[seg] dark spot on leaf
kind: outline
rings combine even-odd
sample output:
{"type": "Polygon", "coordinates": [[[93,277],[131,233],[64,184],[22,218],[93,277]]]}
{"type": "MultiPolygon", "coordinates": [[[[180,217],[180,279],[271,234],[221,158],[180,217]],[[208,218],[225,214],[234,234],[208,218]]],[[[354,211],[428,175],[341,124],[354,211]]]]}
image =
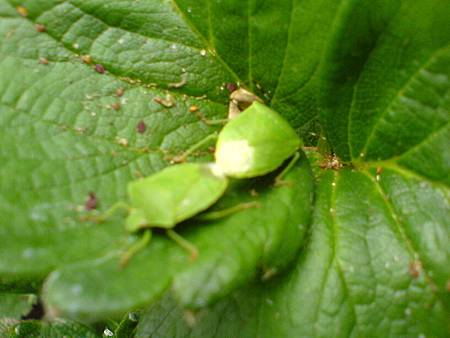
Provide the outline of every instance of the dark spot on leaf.
{"type": "Polygon", "coordinates": [[[86,210],[91,210],[96,209],[97,205],[97,200],[96,196],[94,192],[89,192],[87,202],[86,200],[85,206],[86,210]]]}
{"type": "Polygon", "coordinates": [[[116,91],[116,96],[120,97],[124,95],[124,89],[122,88],[118,88],[116,91]]]}
{"type": "Polygon", "coordinates": [[[111,108],[115,110],[116,110],[116,111],[121,109],[121,104],[118,102],[114,102],[116,103],[111,104],[111,108]]]}
{"type": "Polygon", "coordinates": [[[146,125],[144,121],[139,121],[136,128],[138,133],[144,133],[146,129],[146,125]]]}
{"type": "Polygon", "coordinates": [[[97,64],[95,65],[95,69],[98,73],[102,74],[105,73],[105,69],[103,65],[99,64],[97,64]]]}
{"type": "Polygon", "coordinates": [[[420,261],[417,260],[415,261],[410,262],[409,267],[409,274],[414,278],[418,278],[420,275],[422,269],[422,265],[420,261]]]}
{"type": "Polygon", "coordinates": [[[226,86],[227,90],[231,93],[237,90],[238,88],[238,86],[236,84],[232,83],[227,83],[226,86]]]}
{"type": "Polygon", "coordinates": [[[42,24],[36,24],[35,27],[36,31],[39,32],[45,32],[46,30],[46,26],[45,26],[42,24]]]}

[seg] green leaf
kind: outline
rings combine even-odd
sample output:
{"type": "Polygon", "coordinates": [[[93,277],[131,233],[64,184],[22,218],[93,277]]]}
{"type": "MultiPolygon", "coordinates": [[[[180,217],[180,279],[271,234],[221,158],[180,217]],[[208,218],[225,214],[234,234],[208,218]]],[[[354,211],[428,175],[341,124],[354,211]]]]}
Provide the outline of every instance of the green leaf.
{"type": "MultiPolygon", "coordinates": [[[[450,6],[447,0],[360,0],[224,1],[190,0],[141,1],[61,0],[0,0],[0,281],[0,290],[7,292],[41,292],[51,316],[61,314],[85,320],[105,320],[151,304],[137,327],[137,336],[194,337],[390,336],[447,337],[448,331],[450,263],[449,226],[450,207],[449,96],[450,60],[450,6]],[[86,200],[93,197],[99,213],[125,198],[127,182],[159,171],[171,164],[169,160],[219,128],[205,124],[205,120],[226,118],[230,83],[238,83],[253,92],[289,121],[309,145],[321,145],[318,152],[311,148],[290,173],[293,185],[273,188],[273,176],[234,182],[213,211],[256,200],[262,205],[215,221],[188,220],[175,229],[200,249],[199,260],[190,263],[187,253],[161,233],[122,270],[118,263],[122,252],[139,238],[124,231],[124,214],[99,225],[84,221],[86,200]],[[313,185],[312,172],[317,176],[318,185],[313,185]]],[[[206,148],[189,157],[192,162],[212,160],[206,148]]],[[[47,328],[53,324],[32,322],[32,326],[47,328]]],[[[15,324],[0,322],[0,332],[15,324]]]]}
{"type": "Polygon", "coordinates": [[[250,208],[208,223],[193,220],[179,226],[175,229],[198,248],[199,256],[195,261],[190,261],[188,253],[164,235],[154,236],[148,248],[131,259],[127,268],[120,268],[118,254],[114,252],[107,256],[94,260],[71,265],[60,269],[51,274],[45,286],[45,300],[55,314],[60,312],[86,320],[92,320],[106,316],[116,317],[128,309],[141,307],[159,298],[162,293],[172,286],[172,291],[179,302],[190,308],[198,308],[211,303],[257,276],[266,279],[284,269],[296,256],[304,240],[310,215],[310,201],[312,197],[311,173],[305,157],[301,157],[299,164],[286,176],[286,180],[292,181],[292,186],[273,187],[273,176],[249,180],[234,181],[231,188],[212,210],[222,210],[240,203],[257,200],[261,205],[257,208],[250,208]]]}
{"type": "MultiPolygon", "coordinates": [[[[324,98],[323,125],[336,152],[345,159],[373,161],[401,157],[418,157],[422,151],[429,151],[448,140],[449,101],[448,92],[449,88],[448,77],[450,71],[449,60],[450,26],[447,19],[450,9],[449,2],[440,0],[401,3],[394,1],[353,1],[348,16],[359,26],[347,25],[341,29],[334,48],[331,52],[332,61],[329,66],[326,84],[322,92],[324,98]],[[353,19],[354,15],[360,17],[363,10],[365,19],[353,19]]],[[[426,172],[433,166],[432,172],[437,171],[433,178],[446,178],[448,184],[448,172],[444,171],[449,158],[435,158],[435,162],[428,166],[422,164],[421,172],[426,172]]],[[[444,153],[439,147],[435,153],[444,153]]],[[[424,157],[425,163],[431,159],[424,157]]],[[[405,159],[408,163],[412,159],[405,159]]]]}
{"type": "MultiPolygon", "coordinates": [[[[29,5],[29,18],[4,17],[0,23],[1,45],[0,75],[1,109],[1,177],[9,178],[0,182],[2,216],[0,234],[4,241],[0,249],[0,271],[3,279],[34,279],[43,277],[56,266],[70,262],[102,256],[122,245],[124,236],[123,224],[118,223],[100,226],[79,222],[79,207],[84,205],[88,192],[93,191],[98,197],[100,208],[105,209],[125,196],[127,182],[141,175],[148,175],[168,165],[165,156],[177,154],[190,145],[212,132],[213,128],[207,126],[187,109],[192,105],[198,105],[206,117],[224,114],[226,107],[209,100],[198,99],[173,93],[174,107],[166,108],[153,101],[155,97],[166,97],[166,92],[160,89],[150,88],[129,79],[118,78],[129,74],[112,74],[114,67],[91,51],[95,61],[105,64],[109,74],[98,74],[88,65],[83,64],[73,49],[60,42],[56,30],[61,30],[60,11],[80,14],[71,18],[77,23],[81,12],[69,3],[61,3],[54,6],[29,5]],[[29,19],[46,24],[47,33],[38,33],[29,19]],[[142,119],[147,125],[147,131],[142,135],[136,131],[136,126],[142,119]],[[125,96],[118,98],[115,94],[117,88],[125,88],[125,96]],[[49,59],[49,65],[37,64],[39,56],[49,59]],[[121,102],[121,109],[116,111],[110,107],[114,102],[121,102]],[[125,148],[124,138],[128,144],[125,148]]],[[[138,34],[128,36],[128,31],[120,31],[128,37],[126,48],[139,51],[138,41],[144,37],[138,34]]],[[[197,55],[192,60],[209,63],[214,76],[218,74],[211,56],[197,55]]],[[[14,9],[3,1],[1,6],[14,16],[14,9]]],[[[83,32],[79,32],[79,40],[88,41],[83,32]]],[[[101,21],[85,14],[85,20],[101,21]]],[[[80,46],[78,52],[88,52],[80,46]]],[[[65,40],[73,35],[65,33],[65,40]]],[[[145,82],[146,78],[142,77],[136,80],[145,82]]],[[[93,34],[90,28],[85,33],[93,34]]],[[[152,45],[156,52],[160,48],[152,45]]]]}
{"type": "MultiPolygon", "coordinates": [[[[440,278],[449,274],[448,259],[442,259],[448,252],[448,236],[437,238],[446,230],[444,225],[449,216],[447,200],[443,199],[447,191],[423,187],[415,193],[428,196],[429,203],[425,207],[441,210],[441,214],[423,214],[419,224],[428,221],[430,226],[425,229],[401,220],[401,214],[416,207],[403,203],[393,206],[374,177],[369,174],[346,170],[339,173],[328,172],[322,176],[318,189],[311,236],[294,270],[267,283],[257,283],[235,293],[209,309],[205,309],[196,314],[196,324],[190,328],[183,319],[183,311],[168,297],[146,310],[136,332],[138,337],[287,337],[302,336],[339,337],[357,336],[364,337],[381,337],[420,336],[445,337],[447,333],[446,320],[449,306],[448,297],[444,300],[440,286],[440,278]],[[421,261],[417,276],[411,269],[411,265],[421,261]]],[[[405,186],[421,186],[417,179],[406,179],[394,172],[384,173],[381,182],[392,185],[392,195],[405,192],[405,186]]]]}

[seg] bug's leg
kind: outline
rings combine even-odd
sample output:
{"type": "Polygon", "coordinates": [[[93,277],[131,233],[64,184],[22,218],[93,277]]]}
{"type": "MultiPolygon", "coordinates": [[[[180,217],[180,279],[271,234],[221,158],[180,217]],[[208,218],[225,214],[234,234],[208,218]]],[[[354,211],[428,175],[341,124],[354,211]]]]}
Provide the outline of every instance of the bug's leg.
{"type": "Polygon", "coordinates": [[[174,241],[181,247],[190,253],[190,259],[191,261],[195,261],[198,257],[199,253],[197,247],[193,244],[181,236],[173,230],[171,229],[167,229],[166,232],[169,238],[170,238],[174,241]]]}
{"type": "Polygon", "coordinates": [[[276,176],[275,181],[275,186],[289,185],[293,183],[290,181],[283,180],[283,178],[291,169],[294,165],[299,159],[300,157],[300,153],[298,152],[296,152],[292,159],[290,161],[288,165],[276,176]]]}
{"type": "Polygon", "coordinates": [[[213,125],[224,124],[228,122],[229,121],[229,117],[227,118],[218,119],[214,119],[214,120],[206,118],[201,112],[197,111],[198,108],[196,107],[197,108],[193,111],[198,118],[204,123],[208,125],[213,125]]]}
{"type": "Polygon", "coordinates": [[[118,211],[120,210],[124,210],[128,212],[131,210],[130,206],[124,202],[117,202],[106,211],[102,214],[94,215],[90,215],[84,216],[80,219],[83,221],[91,221],[99,223],[101,223],[105,221],[113,215],[118,211]]]}
{"type": "Polygon", "coordinates": [[[251,201],[253,202],[241,203],[236,205],[225,209],[206,213],[198,216],[194,218],[196,219],[204,221],[213,220],[219,219],[230,215],[240,211],[255,207],[257,208],[260,207],[260,203],[256,201],[251,201]]]}
{"type": "Polygon", "coordinates": [[[217,131],[214,133],[209,135],[192,146],[185,151],[185,152],[180,155],[175,156],[172,158],[172,162],[176,163],[180,163],[185,161],[189,155],[190,155],[195,151],[211,141],[217,139],[218,135],[217,131]]]}
{"type": "Polygon", "coordinates": [[[147,246],[151,238],[152,233],[151,230],[146,230],[143,234],[142,238],[137,241],[131,246],[121,255],[120,260],[120,265],[121,267],[125,267],[133,256],[147,246]]]}

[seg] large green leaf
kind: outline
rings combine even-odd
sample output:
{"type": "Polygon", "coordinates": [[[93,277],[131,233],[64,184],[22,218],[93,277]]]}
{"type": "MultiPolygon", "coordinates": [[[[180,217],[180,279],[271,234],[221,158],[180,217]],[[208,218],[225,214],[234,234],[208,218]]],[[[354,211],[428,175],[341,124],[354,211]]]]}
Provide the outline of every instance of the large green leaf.
{"type": "MultiPolygon", "coordinates": [[[[445,0],[399,1],[395,0],[357,1],[307,0],[275,1],[143,0],[139,1],[63,0],[22,1],[0,0],[0,239],[0,290],[37,291],[45,278],[44,295],[48,312],[89,320],[118,317],[125,312],[155,302],[169,288],[172,293],[152,305],[141,320],[137,331],[140,336],[182,337],[403,336],[446,336],[450,301],[449,190],[450,154],[449,150],[450,4],[445,0]],[[234,183],[215,210],[256,199],[261,205],[212,222],[189,221],[179,226],[180,233],[200,248],[199,260],[189,263],[187,253],[160,234],[122,270],[118,263],[122,249],[138,238],[125,234],[122,214],[101,225],[79,221],[89,192],[95,192],[99,211],[126,197],[126,185],[131,179],[158,171],[170,164],[171,158],[219,128],[205,124],[201,116],[211,119],[226,117],[228,98],[227,83],[241,83],[257,94],[282,115],[308,140],[317,136],[318,122],[325,135],[320,141],[350,167],[342,170],[330,154],[309,156],[318,179],[312,225],[309,218],[314,187],[306,157],[289,173],[294,185],[273,188],[273,176],[234,183]],[[184,324],[183,315],[193,325],[192,312],[184,314],[183,307],[197,310],[195,327],[184,324]],[[141,120],[147,125],[143,134],[135,128],[141,120]],[[45,32],[37,32],[34,23],[45,25],[45,32]],[[195,115],[188,110],[193,104],[200,109],[195,115]],[[124,88],[124,96],[116,96],[117,88],[124,88]]],[[[210,160],[208,152],[200,150],[189,161],[210,160]]]]}
{"type": "Polygon", "coordinates": [[[349,17],[357,16],[356,25],[346,25],[340,30],[329,57],[331,61],[324,75],[326,80],[321,93],[323,97],[323,125],[335,150],[342,158],[367,161],[394,159],[400,162],[406,162],[431,175],[438,180],[443,179],[448,183],[448,158],[441,147],[448,140],[449,98],[449,59],[450,25],[448,19],[450,5],[448,1],[433,0],[429,1],[382,1],[358,2],[349,13],[349,17]],[[428,152],[441,155],[434,158],[432,164],[420,163],[431,161],[428,152]],[[361,11],[364,11],[365,20],[360,19],[361,11]],[[424,156],[419,162],[412,158],[424,156]]]}
{"type": "Polygon", "coordinates": [[[188,111],[195,104],[206,118],[224,117],[228,97],[222,84],[236,79],[229,68],[185,19],[175,4],[168,2],[131,6],[116,4],[113,9],[101,2],[57,2],[37,5],[35,2],[19,3],[29,10],[26,18],[19,17],[13,7],[3,1],[2,40],[2,121],[3,158],[14,159],[1,165],[2,176],[9,176],[9,180],[2,181],[3,200],[2,207],[8,215],[1,227],[3,237],[8,239],[1,248],[0,265],[4,280],[44,278],[53,268],[66,266],[53,274],[46,286],[48,303],[51,310],[91,319],[120,314],[129,309],[146,304],[167,288],[173,279],[176,293],[185,305],[198,306],[210,302],[244,283],[262,268],[268,274],[285,267],[294,257],[302,243],[308,223],[312,188],[309,170],[305,157],[291,174],[296,182],[295,187],[273,188],[270,180],[256,180],[236,186],[217,208],[241,202],[250,197],[249,191],[256,190],[263,205],[260,209],[249,210],[204,228],[193,229],[185,236],[199,246],[201,257],[190,269],[180,270],[186,263],[186,255],[163,237],[154,240],[146,253],[136,257],[127,269],[120,271],[116,257],[129,241],[123,229],[123,217],[102,225],[80,222],[77,210],[85,201],[90,191],[95,192],[102,210],[125,197],[126,183],[133,178],[150,174],[169,164],[169,158],[215,130],[188,111]],[[80,54],[90,54],[93,60],[106,68],[106,74],[100,74],[81,61],[80,54]],[[171,94],[173,107],[163,107],[153,100],[171,94]],[[144,134],[136,133],[136,126],[142,119],[148,126],[144,134]],[[187,83],[180,88],[164,91],[181,78],[187,83]],[[46,33],[38,33],[32,25],[37,22],[46,26],[46,33]],[[208,288],[203,288],[201,281],[205,279],[218,279],[208,288]],[[125,88],[125,95],[119,98],[115,95],[117,88],[125,88]],[[192,274],[199,280],[187,289],[184,284],[190,284],[192,274]],[[155,21],[155,17],[166,18],[154,26],[145,23],[155,21]],[[38,64],[39,57],[45,57],[50,64],[38,64]],[[121,110],[112,109],[115,102],[121,102],[121,110]],[[161,25],[169,25],[173,30],[161,31],[161,25]],[[158,260],[148,260],[145,255],[157,256],[158,260]],[[196,94],[206,94],[206,98],[195,98],[196,94]],[[228,261],[221,258],[229,251],[228,261]],[[13,266],[8,263],[14,257],[16,262],[13,266]],[[130,280],[137,285],[131,288],[130,280]]]}
{"type": "Polygon", "coordinates": [[[68,314],[91,320],[106,316],[117,316],[128,309],[142,306],[160,297],[161,293],[171,286],[175,297],[185,306],[192,308],[202,307],[226,295],[237,287],[242,285],[255,276],[266,278],[284,268],[295,258],[299,248],[303,242],[309,221],[312,188],[310,171],[304,156],[299,165],[287,175],[286,179],[291,180],[296,185],[277,188],[273,188],[273,177],[237,182],[214,209],[221,210],[243,202],[258,200],[260,207],[241,211],[228,217],[202,224],[195,220],[183,224],[181,234],[199,249],[199,257],[190,263],[188,253],[164,236],[155,236],[147,250],[133,258],[128,266],[122,270],[119,264],[119,257],[113,252],[109,256],[68,266],[51,274],[45,286],[47,303],[51,308],[52,312],[68,314]],[[259,195],[252,197],[255,192],[259,195]]]}
{"type": "Polygon", "coordinates": [[[166,298],[149,308],[138,326],[137,337],[331,337],[410,337],[424,335],[434,337],[447,337],[447,318],[450,301],[442,295],[446,292],[444,283],[449,274],[448,261],[448,235],[443,226],[449,217],[447,191],[423,185],[416,178],[406,178],[393,171],[384,173],[380,184],[371,173],[346,170],[339,173],[328,172],[321,177],[317,193],[316,204],[310,240],[293,271],[267,283],[257,283],[235,293],[211,308],[200,311],[197,315],[196,325],[190,328],[183,319],[183,311],[172,301],[166,298]],[[392,199],[398,194],[426,195],[424,203],[401,201],[393,205],[386,196],[385,189],[391,192],[392,199]],[[415,223],[401,218],[406,212],[423,207],[430,212],[423,212],[415,223]],[[428,229],[421,228],[422,224],[428,224],[428,229]]]}

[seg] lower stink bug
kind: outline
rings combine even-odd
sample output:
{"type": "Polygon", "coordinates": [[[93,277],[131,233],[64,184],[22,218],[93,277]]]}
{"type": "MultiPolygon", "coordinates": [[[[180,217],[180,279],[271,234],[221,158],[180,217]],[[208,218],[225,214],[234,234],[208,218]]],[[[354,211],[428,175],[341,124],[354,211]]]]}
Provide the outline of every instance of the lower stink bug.
{"type": "Polygon", "coordinates": [[[166,168],[155,174],[139,180],[133,181],[128,184],[128,193],[132,207],[126,223],[126,230],[133,231],[148,227],[173,228],[176,224],[193,216],[206,209],[217,201],[223,194],[227,187],[227,178],[221,173],[215,170],[216,164],[185,163],[166,168]]]}
{"type": "MultiPolygon", "coordinates": [[[[277,185],[283,183],[282,178],[299,158],[298,150],[301,144],[301,140],[287,122],[276,112],[255,100],[244,112],[233,118],[218,134],[210,135],[193,146],[180,156],[178,162],[183,162],[196,149],[217,138],[214,163],[183,163],[168,167],[153,175],[127,183],[130,206],[126,207],[129,213],[126,223],[126,229],[130,232],[146,229],[142,240],[129,249],[122,258],[122,264],[126,263],[132,255],[150,240],[150,228],[165,228],[168,235],[183,247],[190,251],[193,258],[198,254],[195,247],[172,230],[179,223],[192,217],[209,208],[225,193],[229,181],[228,177],[237,179],[257,177],[273,171],[281,166],[286,159],[293,157],[289,163],[274,180],[277,185]]],[[[246,208],[258,206],[257,202],[251,202],[201,216],[205,219],[214,219],[246,208]]],[[[114,206],[106,215],[114,211],[114,206]]]]}

